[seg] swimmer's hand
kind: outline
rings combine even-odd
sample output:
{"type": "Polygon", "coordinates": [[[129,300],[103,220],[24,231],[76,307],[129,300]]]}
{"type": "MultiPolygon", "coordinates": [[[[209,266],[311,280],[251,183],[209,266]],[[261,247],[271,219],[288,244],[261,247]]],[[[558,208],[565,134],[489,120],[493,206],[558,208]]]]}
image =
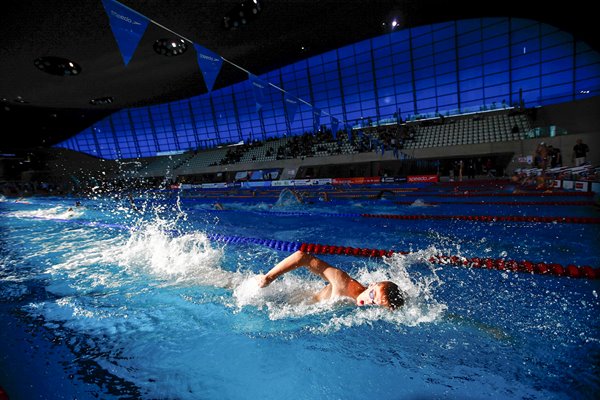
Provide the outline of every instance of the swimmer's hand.
{"type": "Polygon", "coordinates": [[[274,279],[275,278],[269,277],[271,276],[261,274],[256,277],[258,286],[261,288],[267,287],[274,279]]]}

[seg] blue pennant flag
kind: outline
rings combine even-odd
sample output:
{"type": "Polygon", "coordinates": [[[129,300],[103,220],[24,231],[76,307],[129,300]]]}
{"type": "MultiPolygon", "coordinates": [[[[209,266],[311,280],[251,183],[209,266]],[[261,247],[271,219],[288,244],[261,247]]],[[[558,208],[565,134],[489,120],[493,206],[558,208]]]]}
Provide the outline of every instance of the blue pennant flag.
{"type": "Polygon", "coordinates": [[[331,128],[333,136],[335,137],[337,132],[339,128],[339,120],[336,118],[332,116],[331,117],[331,128]]]}
{"type": "Polygon", "coordinates": [[[224,60],[219,55],[204,47],[194,43],[194,46],[197,53],[197,61],[204,79],[205,84],[209,92],[211,92],[224,60]]]}
{"type": "Polygon", "coordinates": [[[292,96],[287,93],[284,94],[285,109],[288,116],[288,119],[291,124],[294,120],[294,119],[297,109],[299,105],[298,99],[292,96]]]}
{"type": "Polygon", "coordinates": [[[148,25],[149,21],[146,17],[113,0],[102,0],[106,12],[109,18],[111,28],[116,40],[126,66],[132,57],[148,25]]]}
{"type": "Polygon", "coordinates": [[[321,110],[315,107],[313,107],[313,129],[315,134],[319,129],[320,126],[321,110]]]}
{"type": "Polygon", "coordinates": [[[261,109],[266,100],[265,99],[265,91],[267,87],[268,83],[260,79],[256,76],[250,73],[248,75],[252,88],[255,99],[257,113],[261,109]]]}

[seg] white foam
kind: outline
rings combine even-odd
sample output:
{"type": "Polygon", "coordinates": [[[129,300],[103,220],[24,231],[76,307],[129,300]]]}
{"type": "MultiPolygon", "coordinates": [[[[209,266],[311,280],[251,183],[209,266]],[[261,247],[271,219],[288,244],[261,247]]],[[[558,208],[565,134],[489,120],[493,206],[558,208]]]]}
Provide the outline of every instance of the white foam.
{"type": "Polygon", "coordinates": [[[42,208],[34,210],[26,211],[17,211],[5,214],[8,216],[19,218],[51,219],[65,219],[76,218],[80,217],[84,214],[84,210],[80,208],[60,206],[49,208],[42,208]]]}
{"type": "Polygon", "coordinates": [[[384,264],[375,269],[362,266],[355,275],[357,280],[365,284],[387,280],[395,282],[406,295],[406,303],[400,310],[392,311],[379,307],[355,307],[353,300],[348,298],[337,298],[315,303],[312,298],[325,285],[322,280],[308,278],[295,273],[286,274],[265,288],[260,288],[257,283],[257,276],[250,274],[236,287],[233,294],[237,307],[241,308],[249,306],[256,307],[267,312],[269,319],[274,320],[303,317],[319,314],[326,316],[326,321],[307,328],[313,332],[326,333],[348,327],[360,325],[378,320],[383,320],[399,325],[413,326],[438,320],[447,309],[446,305],[437,301],[434,296],[434,289],[442,284],[432,264],[427,261],[431,256],[439,252],[433,248],[406,256],[398,254],[384,259],[384,264]],[[328,315],[341,312],[341,315],[328,315]],[[346,307],[351,312],[345,313],[346,307]]]}
{"type": "Polygon", "coordinates": [[[429,204],[427,203],[422,199],[417,199],[409,206],[412,207],[436,207],[436,205],[429,204]]]}

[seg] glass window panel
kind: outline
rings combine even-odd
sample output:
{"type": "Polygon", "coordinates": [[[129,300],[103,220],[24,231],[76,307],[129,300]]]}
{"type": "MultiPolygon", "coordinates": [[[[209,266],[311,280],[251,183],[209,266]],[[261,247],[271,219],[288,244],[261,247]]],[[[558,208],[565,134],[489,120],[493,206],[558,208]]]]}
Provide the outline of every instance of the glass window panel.
{"type": "Polygon", "coordinates": [[[447,84],[454,83],[457,81],[457,76],[455,72],[451,72],[451,73],[444,74],[440,74],[436,76],[436,82],[438,86],[447,84]]]}
{"type": "Polygon", "coordinates": [[[386,48],[389,46],[390,42],[390,36],[388,35],[383,35],[371,39],[371,45],[373,49],[386,48]]]}
{"type": "Polygon", "coordinates": [[[438,96],[438,104],[439,108],[444,107],[447,109],[451,107],[454,107],[458,105],[458,98],[456,94],[454,93],[455,94],[450,94],[446,95],[438,96]]]}
{"type": "Polygon", "coordinates": [[[508,62],[508,60],[503,60],[501,61],[484,64],[484,74],[487,75],[496,74],[502,72],[508,71],[509,67],[508,62]]]}
{"type": "Polygon", "coordinates": [[[455,94],[457,91],[457,86],[454,82],[454,84],[442,85],[437,87],[437,92],[438,96],[442,96],[450,94],[455,94]]]}
{"type": "Polygon", "coordinates": [[[475,78],[471,79],[468,79],[460,82],[460,90],[462,91],[467,90],[471,90],[483,87],[483,79],[481,78],[475,78]]]}
{"type": "Polygon", "coordinates": [[[447,63],[451,64],[455,64],[456,56],[456,52],[453,46],[453,41],[452,44],[444,47],[442,51],[437,51],[434,55],[434,63],[437,64],[447,63]]]}
{"type": "Polygon", "coordinates": [[[540,52],[529,52],[525,54],[520,54],[512,58],[511,63],[513,69],[516,69],[527,66],[531,66],[539,63],[540,52]]]}
{"type": "Polygon", "coordinates": [[[575,73],[576,79],[579,80],[583,79],[587,79],[600,76],[600,64],[593,64],[591,65],[584,66],[582,67],[576,68],[575,73]]]}
{"type": "Polygon", "coordinates": [[[567,70],[571,70],[573,65],[573,60],[572,56],[567,58],[557,59],[551,61],[547,61],[541,64],[542,70],[541,68],[541,73],[544,74],[561,71],[567,70]]]}
{"type": "Polygon", "coordinates": [[[573,79],[573,74],[570,70],[568,71],[559,72],[551,74],[543,75],[542,74],[541,79],[542,83],[541,84],[543,87],[557,85],[563,83],[572,83],[573,79]]]}

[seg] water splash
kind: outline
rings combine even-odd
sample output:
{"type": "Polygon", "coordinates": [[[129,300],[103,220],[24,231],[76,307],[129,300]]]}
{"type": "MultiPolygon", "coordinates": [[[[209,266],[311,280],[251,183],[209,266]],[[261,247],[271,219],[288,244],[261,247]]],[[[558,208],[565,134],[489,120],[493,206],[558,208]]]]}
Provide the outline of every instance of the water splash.
{"type": "Polygon", "coordinates": [[[417,199],[408,207],[438,207],[435,205],[426,203],[423,199],[417,199]]]}
{"type": "Polygon", "coordinates": [[[220,268],[220,261],[223,255],[223,249],[212,247],[206,235],[201,232],[197,232],[174,236],[170,234],[168,228],[172,222],[168,221],[164,226],[162,222],[155,222],[134,230],[125,244],[119,249],[116,260],[119,265],[134,271],[145,271],[158,278],[170,280],[176,283],[188,283],[226,287],[230,286],[233,278],[232,273],[220,268]]]}
{"type": "Polygon", "coordinates": [[[239,309],[250,306],[266,311],[269,319],[276,320],[321,315],[325,317],[318,320],[317,325],[309,327],[310,331],[317,333],[326,333],[379,320],[384,320],[395,324],[412,326],[437,320],[444,314],[448,306],[437,301],[434,296],[435,288],[442,284],[433,265],[427,261],[433,254],[438,254],[438,249],[433,248],[407,255],[395,254],[391,257],[383,259],[385,265],[379,265],[376,270],[362,265],[354,275],[359,282],[367,283],[390,280],[396,283],[406,296],[406,306],[393,312],[380,307],[356,307],[353,300],[348,298],[336,298],[320,302],[313,301],[313,297],[324,285],[324,281],[294,273],[283,276],[264,289],[259,288],[256,275],[248,275],[234,290],[233,296],[239,309]]]}
{"type": "Polygon", "coordinates": [[[302,205],[303,202],[300,195],[292,190],[288,188],[284,188],[280,193],[279,197],[273,207],[280,208],[296,208],[302,205]]]}
{"type": "Polygon", "coordinates": [[[81,208],[77,207],[56,206],[51,208],[42,208],[34,210],[28,211],[16,211],[5,214],[10,217],[23,218],[46,219],[63,219],[78,218],[84,215],[85,210],[81,208]]]}

